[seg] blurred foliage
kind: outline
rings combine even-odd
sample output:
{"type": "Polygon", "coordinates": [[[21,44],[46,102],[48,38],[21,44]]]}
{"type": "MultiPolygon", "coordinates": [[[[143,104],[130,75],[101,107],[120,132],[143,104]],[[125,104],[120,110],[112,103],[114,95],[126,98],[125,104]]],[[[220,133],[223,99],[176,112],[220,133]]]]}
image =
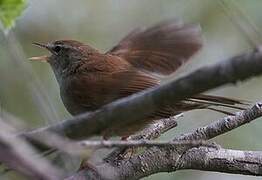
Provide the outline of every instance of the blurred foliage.
{"type": "Polygon", "coordinates": [[[0,0],[0,20],[2,24],[4,29],[7,30],[14,26],[16,18],[18,18],[22,13],[26,6],[26,0],[0,0]]]}
{"type": "MultiPolygon", "coordinates": [[[[202,50],[187,64],[169,78],[172,79],[202,66],[224,60],[232,56],[249,50],[254,47],[246,39],[244,33],[233,23],[239,19],[246,19],[240,14],[230,19],[218,1],[204,0],[131,0],[108,0],[104,1],[94,0],[43,0],[30,0],[23,14],[16,23],[15,28],[7,35],[0,32],[0,109],[10,112],[18,117],[30,128],[43,126],[50,122],[45,115],[45,111],[38,106],[39,94],[34,85],[35,82],[40,82],[44,91],[51,100],[51,104],[44,99],[45,108],[55,109],[59,121],[70,116],[65,109],[59,96],[59,88],[48,64],[27,61],[27,57],[40,55],[47,52],[31,46],[32,42],[47,42],[59,39],[75,39],[87,43],[103,52],[112,47],[131,30],[140,26],[149,26],[162,20],[174,18],[182,19],[186,22],[200,23],[203,30],[204,45],[202,50]]],[[[237,129],[215,139],[219,143],[225,148],[252,150],[262,150],[262,145],[260,141],[262,134],[261,128],[262,122],[258,120],[247,125],[237,129]]],[[[258,77],[245,82],[217,89],[207,93],[248,100],[253,102],[261,100],[262,78],[258,77]]],[[[224,116],[223,114],[202,110],[187,113],[178,123],[178,127],[160,137],[164,139],[169,139],[179,134],[187,132],[224,116]]],[[[259,179],[255,177],[196,171],[181,171],[174,173],[161,173],[144,179],[159,179],[165,180],[170,179],[193,179],[198,180],[211,179],[259,179]]],[[[262,0],[223,0],[227,3],[234,2],[259,30],[262,25],[262,0]]],[[[69,173],[75,169],[75,162],[67,160],[66,165],[69,173]]],[[[5,179],[20,179],[8,174],[5,179]]],[[[246,28],[252,28],[245,21],[241,21],[246,28]]],[[[0,4],[6,1],[23,1],[15,0],[0,0],[0,4]]],[[[230,11],[234,11],[233,6],[230,11]]]]}

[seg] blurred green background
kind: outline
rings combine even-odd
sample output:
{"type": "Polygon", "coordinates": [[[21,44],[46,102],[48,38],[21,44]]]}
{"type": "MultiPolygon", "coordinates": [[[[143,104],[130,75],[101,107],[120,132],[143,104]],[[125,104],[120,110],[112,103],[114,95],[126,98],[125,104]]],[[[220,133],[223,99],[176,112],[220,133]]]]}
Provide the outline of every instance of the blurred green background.
{"type": "MultiPolygon", "coordinates": [[[[239,14],[232,20],[225,12],[218,0],[214,1],[208,0],[119,0],[73,0],[30,0],[27,8],[23,14],[17,21],[15,28],[6,36],[0,31],[0,102],[1,110],[9,112],[20,118],[30,128],[40,127],[70,117],[66,111],[59,97],[59,90],[53,74],[48,64],[37,62],[30,62],[27,58],[33,56],[41,55],[47,52],[30,45],[34,42],[47,42],[59,39],[75,39],[89,44],[104,52],[113,46],[130,31],[136,27],[149,26],[162,20],[178,18],[186,22],[193,22],[200,23],[203,29],[204,47],[193,59],[170,78],[187,73],[199,67],[224,60],[234,55],[249,51],[252,47],[248,42],[243,32],[233,23],[245,18],[239,14]]],[[[262,145],[261,139],[262,133],[261,129],[262,123],[259,119],[250,124],[232,131],[215,139],[218,143],[227,148],[247,150],[262,150],[262,145]]],[[[220,88],[207,93],[248,100],[254,102],[261,100],[262,77],[258,77],[245,82],[220,88]]],[[[162,136],[163,139],[169,139],[174,136],[191,130],[223,117],[223,114],[203,110],[186,113],[180,120],[178,127],[162,136]]],[[[256,177],[207,172],[185,170],[173,173],[162,173],[145,178],[149,180],[158,179],[166,180],[171,179],[195,180],[214,179],[246,179],[259,179],[256,177]]],[[[230,5],[233,1],[258,29],[262,28],[261,0],[244,0],[230,1],[224,0],[230,5]]],[[[243,20],[242,25],[248,29],[253,29],[243,20]]],[[[233,8],[227,12],[235,12],[233,8]]],[[[250,32],[250,36],[255,35],[250,32]]]]}

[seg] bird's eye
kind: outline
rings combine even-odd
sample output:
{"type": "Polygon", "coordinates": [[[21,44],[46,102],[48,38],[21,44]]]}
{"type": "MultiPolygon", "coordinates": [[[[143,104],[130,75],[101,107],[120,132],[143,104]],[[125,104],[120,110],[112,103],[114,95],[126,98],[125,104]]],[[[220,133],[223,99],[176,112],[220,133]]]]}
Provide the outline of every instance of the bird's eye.
{"type": "Polygon", "coordinates": [[[59,53],[61,50],[61,46],[55,46],[53,49],[53,50],[55,53],[59,53]]]}

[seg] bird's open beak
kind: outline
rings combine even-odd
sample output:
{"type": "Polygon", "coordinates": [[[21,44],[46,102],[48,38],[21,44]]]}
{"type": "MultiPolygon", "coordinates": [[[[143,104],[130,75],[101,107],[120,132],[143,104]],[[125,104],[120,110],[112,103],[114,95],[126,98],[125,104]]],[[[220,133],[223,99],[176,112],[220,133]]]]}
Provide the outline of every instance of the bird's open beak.
{"type": "Polygon", "coordinates": [[[38,56],[29,58],[29,60],[36,61],[47,62],[48,61],[48,57],[50,56],[45,55],[43,56],[38,56]]]}
{"type": "MultiPolygon", "coordinates": [[[[33,57],[29,58],[29,60],[36,61],[47,62],[49,57],[48,55],[43,55],[45,56],[41,56],[33,57]]],[[[38,43],[34,43],[32,44],[38,47],[43,48],[44,48],[48,50],[50,50],[50,49],[49,45],[38,43]]]]}

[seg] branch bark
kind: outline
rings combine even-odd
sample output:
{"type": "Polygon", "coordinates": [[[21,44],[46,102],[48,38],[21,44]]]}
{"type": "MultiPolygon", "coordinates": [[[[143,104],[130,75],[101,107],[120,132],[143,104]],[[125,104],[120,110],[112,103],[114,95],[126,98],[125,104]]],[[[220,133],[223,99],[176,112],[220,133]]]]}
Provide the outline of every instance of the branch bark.
{"type": "Polygon", "coordinates": [[[180,159],[180,163],[178,165],[177,169],[191,169],[207,171],[211,171],[228,173],[235,174],[243,174],[247,175],[262,176],[262,151],[245,151],[226,149],[218,149],[202,147],[198,147],[200,148],[195,148],[191,149],[184,154],[180,159]]]}

